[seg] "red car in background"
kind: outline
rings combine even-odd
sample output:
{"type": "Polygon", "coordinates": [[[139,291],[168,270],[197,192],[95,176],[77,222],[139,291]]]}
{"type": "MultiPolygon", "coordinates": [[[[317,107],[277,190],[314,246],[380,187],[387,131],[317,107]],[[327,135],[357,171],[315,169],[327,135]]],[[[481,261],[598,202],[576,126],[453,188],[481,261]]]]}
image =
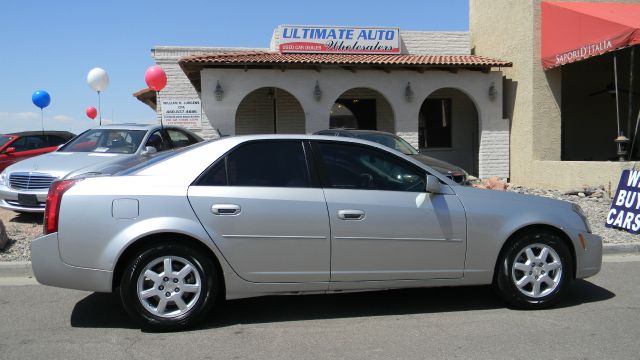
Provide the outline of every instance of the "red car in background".
{"type": "Polygon", "coordinates": [[[35,156],[54,151],[61,145],[72,139],[75,135],[69,132],[63,131],[31,131],[27,132],[20,132],[8,134],[0,134],[0,172],[10,165],[22,160],[35,156]]]}

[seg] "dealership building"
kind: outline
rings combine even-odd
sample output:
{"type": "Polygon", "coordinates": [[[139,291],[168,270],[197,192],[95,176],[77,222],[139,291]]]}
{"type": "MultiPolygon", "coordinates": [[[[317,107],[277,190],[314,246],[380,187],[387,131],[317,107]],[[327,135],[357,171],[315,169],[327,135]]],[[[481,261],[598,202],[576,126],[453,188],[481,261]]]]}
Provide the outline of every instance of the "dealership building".
{"type": "Polygon", "coordinates": [[[309,133],[334,127],[342,127],[379,130],[397,134],[429,155],[454,163],[481,177],[496,176],[509,177],[509,121],[502,116],[502,69],[512,66],[509,62],[471,54],[471,35],[467,32],[432,32],[402,31],[396,28],[368,28],[282,25],[275,29],[268,48],[217,48],[157,46],[152,49],[153,59],[168,73],[167,87],[158,95],[146,89],[134,94],[142,101],[155,108],[165,121],[181,124],[208,138],[220,135],[233,135],[267,133],[309,133]],[[175,114],[192,107],[191,115],[175,114]],[[194,107],[200,99],[201,113],[194,107]],[[333,41],[334,47],[325,45],[333,41]]]}
{"type": "Polygon", "coordinates": [[[640,40],[640,31],[633,27],[640,19],[640,0],[612,3],[590,2],[551,2],[536,0],[500,0],[490,1],[470,0],[470,32],[427,32],[385,28],[280,25],[274,30],[268,48],[153,47],[153,59],[167,72],[168,85],[159,95],[145,89],[133,95],[158,111],[163,120],[184,125],[206,137],[262,133],[310,133],[332,127],[374,129],[398,134],[426,154],[457,164],[478,177],[498,176],[519,184],[538,187],[566,189],[587,185],[616,187],[621,170],[634,167],[640,143],[631,151],[635,131],[640,78],[632,81],[632,74],[640,68],[640,52],[633,57],[633,49],[640,40]],[[615,142],[621,133],[629,142],[615,142]],[[190,115],[179,115],[185,108],[190,109],[190,115]],[[620,162],[619,150],[627,151],[620,162]],[[595,30],[585,35],[585,28],[595,30]]]}

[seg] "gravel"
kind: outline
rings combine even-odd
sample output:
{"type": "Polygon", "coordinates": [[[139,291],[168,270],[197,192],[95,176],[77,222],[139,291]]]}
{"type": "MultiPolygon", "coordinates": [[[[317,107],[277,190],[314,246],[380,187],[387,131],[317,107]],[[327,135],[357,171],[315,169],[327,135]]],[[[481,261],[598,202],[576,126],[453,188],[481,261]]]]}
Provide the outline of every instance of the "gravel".
{"type": "Polygon", "coordinates": [[[5,225],[8,238],[8,244],[2,249],[0,249],[0,261],[30,261],[30,241],[42,234],[43,226],[43,214],[19,214],[8,210],[0,209],[0,221],[5,225]]]}
{"type": "MultiPolygon", "coordinates": [[[[569,201],[580,205],[587,217],[594,233],[603,237],[605,243],[626,243],[638,241],[638,237],[620,230],[605,228],[605,220],[611,204],[611,200],[608,194],[602,188],[596,189],[590,188],[576,189],[575,191],[565,192],[529,188],[508,184],[507,191],[534,195],[569,201]]],[[[9,241],[5,248],[0,250],[0,261],[30,261],[30,241],[42,234],[42,226],[43,216],[36,214],[20,214],[0,208],[0,219],[5,225],[9,241]]]]}

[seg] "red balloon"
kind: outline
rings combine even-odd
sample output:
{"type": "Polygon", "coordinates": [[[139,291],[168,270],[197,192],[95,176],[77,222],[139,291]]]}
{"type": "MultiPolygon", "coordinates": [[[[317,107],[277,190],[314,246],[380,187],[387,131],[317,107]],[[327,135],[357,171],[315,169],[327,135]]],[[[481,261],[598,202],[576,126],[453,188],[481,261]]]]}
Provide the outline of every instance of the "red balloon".
{"type": "Polygon", "coordinates": [[[150,67],[145,71],[145,80],[149,88],[150,88],[156,91],[160,91],[166,86],[167,80],[166,74],[162,68],[158,65],[154,65],[150,67]]]}
{"type": "Polygon", "coordinates": [[[89,118],[94,119],[95,119],[97,115],[97,111],[96,108],[92,107],[88,107],[86,110],[86,114],[89,118]]]}

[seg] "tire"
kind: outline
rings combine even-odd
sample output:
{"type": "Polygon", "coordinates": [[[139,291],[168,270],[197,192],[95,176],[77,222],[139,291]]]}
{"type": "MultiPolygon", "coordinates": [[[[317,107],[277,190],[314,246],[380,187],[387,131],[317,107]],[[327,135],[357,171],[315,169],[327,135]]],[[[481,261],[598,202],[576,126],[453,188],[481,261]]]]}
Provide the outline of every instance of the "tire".
{"type": "Polygon", "coordinates": [[[500,297],[513,307],[523,309],[541,309],[551,307],[560,301],[565,296],[574,277],[573,270],[573,259],[570,251],[559,235],[547,230],[534,230],[518,235],[507,244],[502,253],[496,267],[496,273],[494,279],[494,288],[500,297]]]}
{"type": "Polygon", "coordinates": [[[129,262],[124,270],[120,285],[120,296],[123,306],[128,314],[146,329],[157,331],[171,331],[180,330],[191,327],[204,318],[212,307],[220,291],[217,268],[207,254],[199,252],[193,248],[177,244],[163,242],[142,251],[129,262]],[[165,275],[165,268],[171,266],[171,271],[165,275]]]}

